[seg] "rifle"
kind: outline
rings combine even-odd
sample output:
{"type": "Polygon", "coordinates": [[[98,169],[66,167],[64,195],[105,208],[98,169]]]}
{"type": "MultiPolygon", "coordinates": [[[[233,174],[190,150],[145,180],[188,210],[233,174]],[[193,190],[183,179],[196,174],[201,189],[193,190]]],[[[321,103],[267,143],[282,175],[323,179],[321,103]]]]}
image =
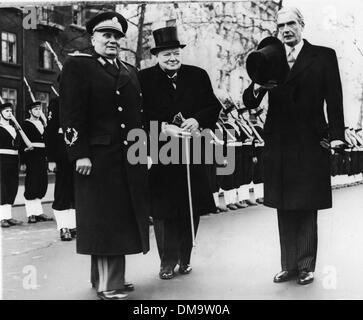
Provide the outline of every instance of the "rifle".
{"type": "MultiPolygon", "coordinates": [[[[27,136],[22,129],[20,125],[12,113],[11,115],[11,119],[14,124],[16,129],[18,130],[20,135],[22,138],[24,142],[27,147],[27,150],[31,150],[34,149],[31,142],[27,136]]],[[[5,103],[1,96],[0,97],[0,103],[5,103]]]]}
{"type": "MultiPolygon", "coordinates": [[[[24,77],[24,81],[26,85],[31,98],[32,102],[35,102],[36,100],[34,96],[30,86],[25,76],[24,77]]],[[[47,124],[47,120],[42,110],[41,109],[40,116],[41,118],[44,123],[44,126],[48,125],[47,124]]]]}

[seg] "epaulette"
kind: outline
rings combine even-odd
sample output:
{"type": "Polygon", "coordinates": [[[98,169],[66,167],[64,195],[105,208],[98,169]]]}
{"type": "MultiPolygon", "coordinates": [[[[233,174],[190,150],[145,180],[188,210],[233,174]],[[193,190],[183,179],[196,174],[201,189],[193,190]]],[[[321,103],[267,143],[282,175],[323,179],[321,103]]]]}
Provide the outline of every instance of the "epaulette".
{"type": "Polygon", "coordinates": [[[92,56],[91,54],[81,53],[70,53],[67,55],[75,57],[92,57],[92,56]]]}

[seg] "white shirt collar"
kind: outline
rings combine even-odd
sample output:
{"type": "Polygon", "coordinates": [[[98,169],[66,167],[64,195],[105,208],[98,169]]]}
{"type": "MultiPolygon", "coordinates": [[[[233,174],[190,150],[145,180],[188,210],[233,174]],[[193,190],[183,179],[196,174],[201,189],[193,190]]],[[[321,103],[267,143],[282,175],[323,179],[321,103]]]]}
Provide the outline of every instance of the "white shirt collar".
{"type": "MultiPolygon", "coordinates": [[[[297,58],[300,52],[301,51],[304,44],[304,42],[302,39],[298,44],[294,46],[294,50],[295,49],[293,56],[294,54],[295,59],[297,58]]],[[[290,47],[285,44],[286,54],[287,56],[291,50],[291,47],[290,47]]]]}
{"type": "Polygon", "coordinates": [[[117,59],[115,58],[116,59],[112,59],[104,58],[111,64],[116,64],[117,66],[117,59]]]}

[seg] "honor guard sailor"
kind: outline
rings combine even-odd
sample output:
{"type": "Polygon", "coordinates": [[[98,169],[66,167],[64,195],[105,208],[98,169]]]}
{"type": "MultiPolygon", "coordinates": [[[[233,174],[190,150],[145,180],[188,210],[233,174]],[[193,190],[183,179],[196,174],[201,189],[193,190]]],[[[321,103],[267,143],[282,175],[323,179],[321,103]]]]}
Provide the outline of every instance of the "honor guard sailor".
{"type": "Polygon", "coordinates": [[[76,222],[74,200],[74,190],[73,167],[67,156],[66,145],[64,139],[64,134],[59,122],[59,98],[57,97],[51,100],[48,107],[48,119],[47,126],[45,130],[45,140],[48,163],[49,170],[55,172],[54,200],[52,205],[53,211],[57,225],[57,228],[60,232],[60,237],[62,241],[69,241],[76,237],[76,222]]]}
{"type": "Polygon", "coordinates": [[[128,160],[128,149],[131,143],[126,137],[131,129],[142,129],[142,97],[136,69],[118,58],[122,39],[125,35],[128,25],[125,18],[119,13],[107,11],[97,15],[87,22],[86,29],[90,35],[94,51],[92,55],[80,54],[68,57],[64,64],[60,81],[60,119],[69,158],[75,168],[74,174],[77,239],[77,253],[91,255],[91,283],[96,288],[98,297],[105,300],[120,300],[128,298],[127,291],[133,289],[132,285],[125,283],[125,255],[149,252],[149,205],[147,171],[147,158],[140,164],[133,165],[128,160]]]}
{"type": "Polygon", "coordinates": [[[21,169],[25,171],[25,189],[24,193],[26,214],[28,218],[28,223],[33,223],[45,221],[51,221],[54,219],[44,214],[41,199],[46,195],[48,181],[47,170],[47,163],[45,149],[45,145],[43,137],[45,128],[43,123],[40,118],[41,116],[41,101],[36,101],[25,106],[29,116],[23,123],[22,127],[24,132],[30,140],[33,147],[30,151],[23,141],[22,143],[20,153],[20,159],[22,164],[21,169]]]}
{"type": "Polygon", "coordinates": [[[12,103],[0,103],[0,194],[0,213],[1,227],[5,228],[16,225],[21,225],[22,222],[12,218],[12,205],[13,205],[17,194],[19,181],[19,167],[18,144],[18,135],[15,129],[11,124],[10,121],[12,117],[12,103]]]}

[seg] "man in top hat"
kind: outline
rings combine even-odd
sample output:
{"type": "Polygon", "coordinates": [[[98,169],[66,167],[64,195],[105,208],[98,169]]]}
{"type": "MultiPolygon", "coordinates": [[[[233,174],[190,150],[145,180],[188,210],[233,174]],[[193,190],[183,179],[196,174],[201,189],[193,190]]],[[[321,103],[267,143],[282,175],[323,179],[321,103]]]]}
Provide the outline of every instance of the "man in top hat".
{"type": "Polygon", "coordinates": [[[59,122],[59,97],[54,97],[50,102],[48,108],[48,117],[47,126],[45,130],[45,140],[48,165],[49,170],[55,172],[54,200],[52,205],[53,211],[57,225],[57,228],[60,232],[60,237],[61,241],[71,241],[76,235],[76,220],[74,202],[74,190],[73,167],[68,158],[66,147],[64,140],[64,134],[59,122]]]}
{"type": "Polygon", "coordinates": [[[121,14],[108,11],[99,14],[87,22],[86,29],[91,36],[91,40],[94,51],[93,55],[77,54],[69,57],[65,62],[60,81],[60,119],[69,158],[76,168],[74,173],[77,240],[77,253],[91,255],[91,285],[97,289],[98,298],[106,300],[122,300],[127,298],[127,291],[132,290],[132,285],[125,283],[125,255],[149,252],[149,207],[147,183],[147,164],[130,165],[126,154],[131,143],[127,138],[130,129],[142,129],[142,96],[135,68],[118,58],[122,39],[127,31],[127,22],[121,14]]]}
{"type": "Polygon", "coordinates": [[[45,195],[48,187],[47,164],[44,139],[43,140],[45,127],[41,119],[41,101],[35,101],[26,106],[29,116],[23,123],[22,126],[24,132],[32,143],[33,149],[29,151],[23,140],[21,145],[20,152],[21,170],[26,172],[25,181],[25,189],[24,193],[26,214],[28,218],[28,223],[34,223],[53,220],[53,218],[47,216],[43,211],[41,200],[45,195]]]}
{"type": "Polygon", "coordinates": [[[304,20],[299,10],[295,8],[282,8],[277,14],[277,24],[279,36],[284,44],[281,51],[264,55],[269,64],[277,64],[281,67],[264,79],[255,78],[262,86],[253,82],[243,95],[245,105],[250,108],[256,108],[268,91],[269,105],[264,131],[265,148],[264,153],[264,205],[277,209],[281,254],[281,271],[274,278],[274,282],[283,282],[297,277],[298,284],[304,285],[313,282],[317,251],[317,211],[332,207],[332,198],[330,174],[330,151],[321,144],[322,139],[329,139],[332,148],[342,144],[344,140],[344,124],[342,90],[336,53],[330,48],[313,45],[301,37],[304,27],[304,20]],[[324,114],[324,100],[327,107],[328,123],[326,122],[324,114]],[[281,57],[285,58],[285,64],[276,61],[282,61],[281,57]],[[269,80],[278,81],[278,86],[269,80]]]}
{"type": "Polygon", "coordinates": [[[17,133],[15,129],[10,123],[12,116],[12,103],[0,103],[0,213],[1,227],[5,228],[16,225],[21,225],[22,222],[12,218],[12,206],[14,203],[18,189],[19,179],[19,165],[17,133]]]}
{"type": "MultiPolygon", "coordinates": [[[[144,117],[146,126],[149,127],[151,121],[157,121],[159,129],[165,132],[173,131],[175,127],[174,122],[181,127],[175,130],[176,135],[204,128],[214,128],[221,106],[213,92],[208,74],[203,69],[193,66],[182,64],[182,49],[186,45],[179,43],[176,27],[167,27],[153,31],[155,47],[150,50],[156,58],[158,63],[154,66],[140,71],[139,75],[144,101],[144,117]],[[174,121],[177,114],[181,115],[183,119],[179,123],[174,121]]],[[[191,221],[189,205],[187,177],[187,168],[185,164],[167,164],[157,163],[154,159],[150,173],[151,209],[158,248],[161,261],[161,266],[159,275],[160,279],[170,279],[174,277],[174,269],[179,263],[179,273],[186,274],[191,272],[190,262],[192,246],[192,232],[197,233],[200,215],[215,210],[214,202],[208,179],[207,171],[205,166],[191,163],[190,168],[194,231],[191,221]]],[[[180,139],[180,143],[185,149],[185,141],[180,139]]],[[[163,142],[159,142],[159,147],[162,148],[163,142]]]]}

